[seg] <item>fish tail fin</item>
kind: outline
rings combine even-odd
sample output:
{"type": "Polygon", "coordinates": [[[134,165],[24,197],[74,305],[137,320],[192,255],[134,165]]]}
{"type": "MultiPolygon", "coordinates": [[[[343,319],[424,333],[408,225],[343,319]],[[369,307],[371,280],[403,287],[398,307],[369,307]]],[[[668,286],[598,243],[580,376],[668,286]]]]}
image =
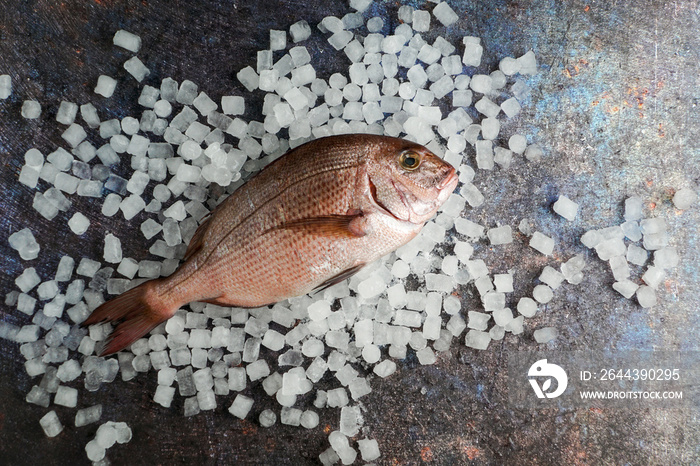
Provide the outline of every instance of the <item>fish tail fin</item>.
{"type": "Polygon", "coordinates": [[[164,302],[153,293],[155,287],[160,280],[151,280],[123,293],[115,298],[104,303],[94,310],[90,316],[80,325],[84,327],[105,322],[113,322],[117,324],[107,340],[99,356],[106,356],[117,352],[127,347],[147,333],[159,324],[171,317],[174,313],[174,309],[167,309],[164,302]]]}

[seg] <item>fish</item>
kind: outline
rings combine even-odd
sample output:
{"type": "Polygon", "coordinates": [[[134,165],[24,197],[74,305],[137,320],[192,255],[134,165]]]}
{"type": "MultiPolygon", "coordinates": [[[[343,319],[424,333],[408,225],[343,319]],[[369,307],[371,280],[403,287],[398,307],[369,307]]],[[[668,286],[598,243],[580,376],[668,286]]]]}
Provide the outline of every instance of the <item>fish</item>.
{"type": "Polygon", "coordinates": [[[147,281],[100,305],[81,325],[86,326],[107,322],[116,324],[101,351],[102,357],[120,351],[172,316],[184,305],[193,302],[248,308],[260,307],[327,288],[352,276],[366,265],[390,253],[413,239],[453,192],[458,182],[455,168],[422,145],[395,137],[364,134],[348,134],[320,138],[298,146],[271,163],[230,195],[202,220],[188,246],[181,264],[171,275],[147,281]]]}

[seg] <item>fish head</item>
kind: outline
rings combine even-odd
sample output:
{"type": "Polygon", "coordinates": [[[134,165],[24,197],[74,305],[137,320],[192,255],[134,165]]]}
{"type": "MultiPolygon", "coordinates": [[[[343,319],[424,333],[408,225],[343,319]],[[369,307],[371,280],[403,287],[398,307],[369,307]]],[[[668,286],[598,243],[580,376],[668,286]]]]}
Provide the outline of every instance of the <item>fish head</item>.
{"type": "Polygon", "coordinates": [[[397,219],[415,224],[422,224],[432,217],[454,190],[459,180],[454,167],[437,156],[422,145],[397,138],[387,138],[387,144],[380,144],[368,164],[370,194],[375,204],[397,219]]]}

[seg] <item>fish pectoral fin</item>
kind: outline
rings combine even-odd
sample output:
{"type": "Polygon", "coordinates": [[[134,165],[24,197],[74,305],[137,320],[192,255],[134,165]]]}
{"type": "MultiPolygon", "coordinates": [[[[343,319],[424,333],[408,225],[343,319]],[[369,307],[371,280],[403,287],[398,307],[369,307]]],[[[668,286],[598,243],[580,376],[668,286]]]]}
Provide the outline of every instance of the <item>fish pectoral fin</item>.
{"type": "Polygon", "coordinates": [[[325,281],[317,287],[312,291],[313,293],[317,292],[322,291],[356,274],[361,269],[367,264],[361,263],[357,265],[345,270],[334,276],[325,281]]]}
{"type": "Polygon", "coordinates": [[[310,233],[324,236],[339,237],[362,237],[367,234],[366,227],[366,218],[360,213],[352,215],[331,215],[306,218],[290,221],[281,225],[276,229],[283,229],[300,230],[310,233]]]}

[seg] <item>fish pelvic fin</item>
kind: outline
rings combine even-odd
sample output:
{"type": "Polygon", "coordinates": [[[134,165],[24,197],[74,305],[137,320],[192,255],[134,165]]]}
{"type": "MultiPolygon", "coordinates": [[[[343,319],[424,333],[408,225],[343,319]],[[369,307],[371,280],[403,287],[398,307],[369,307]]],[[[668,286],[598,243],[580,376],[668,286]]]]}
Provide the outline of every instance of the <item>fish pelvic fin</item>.
{"type": "Polygon", "coordinates": [[[322,283],[311,292],[314,293],[322,291],[336,284],[341,282],[346,279],[351,277],[361,270],[366,264],[365,263],[361,263],[347,269],[332,277],[322,283]]]}
{"type": "Polygon", "coordinates": [[[96,324],[107,322],[115,323],[116,327],[108,337],[99,355],[104,356],[112,354],[122,350],[149,332],[159,324],[172,316],[175,310],[166,309],[163,303],[153,291],[159,280],[151,280],[136,287],[99,306],[92,313],[81,325],[85,327],[96,324]]]}

